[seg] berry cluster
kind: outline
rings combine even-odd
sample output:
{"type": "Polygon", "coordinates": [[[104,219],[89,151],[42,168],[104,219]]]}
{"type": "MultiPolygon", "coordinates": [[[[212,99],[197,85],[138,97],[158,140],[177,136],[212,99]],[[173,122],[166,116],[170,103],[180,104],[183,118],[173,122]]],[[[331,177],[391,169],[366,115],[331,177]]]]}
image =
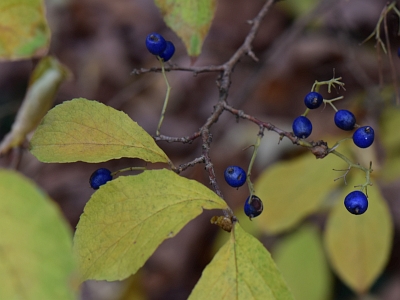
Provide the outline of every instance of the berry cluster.
{"type": "MultiPolygon", "coordinates": [[[[356,119],[353,113],[348,110],[337,110],[332,101],[340,99],[340,98],[332,100],[324,100],[321,94],[315,91],[312,91],[305,96],[304,103],[307,108],[304,114],[298,117],[293,121],[292,128],[294,135],[299,138],[304,139],[311,135],[312,129],[312,123],[306,116],[309,111],[320,107],[323,102],[328,103],[333,107],[336,112],[334,116],[334,122],[337,127],[343,130],[347,131],[355,130],[352,137],[353,143],[360,148],[366,148],[372,145],[374,141],[374,129],[370,126],[360,126],[356,124],[356,119]]],[[[344,203],[346,208],[350,213],[358,215],[364,213],[368,207],[368,202],[367,197],[362,191],[354,191],[346,196],[344,203]]]]}
{"type": "MultiPolygon", "coordinates": [[[[225,181],[231,186],[237,188],[241,186],[246,182],[247,176],[245,171],[241,167],[237,166],[230,166],[226,168],[224,173],[225,181]]],[[[244,211],[247,216],[251,219],[257,217],[262,213],[263,209],[263,204],[260,198],[254,195],[247,197],[244,206],[244,211]]]]}
{"type": "Polygon", "coordinates": [[[175,52],[175,47],[173,43],[169,41],[166,41],[163,36],[157,33],[152,33],[147,36],[146,41],[146,46],[149,52],[156,56],[160,59],[165,62],[171,59],[171,58],[175,52]]]}
{"type": "MultiPolygon", "coordinates": [[[[356,124],[356,119],[353,113],[348,110],[336,110],[334,117],[334,122],[337,127],[341,129],[346,131],[350,131],[357,127],[358,128],[353,134],[352,138],[355,145],[361,148],[366,148],[372,145],[374,138],[374,129],[370,126],[363,126],[361,127],[356,124]]],[[[304,102],[307,108],[306,112],[302,115],[298,117],[293,121],[292,128],[294,135],[302,139],[306,138],[311,135],[312,129],[312,124],[310,120],[306,117],[308,110],[315,109],[321,106],[324,101],[322,95],[317,92],[313,91],[305,95],[304,102]]],[[[330,100],[325,100],[328,102],[330,100]]]]}

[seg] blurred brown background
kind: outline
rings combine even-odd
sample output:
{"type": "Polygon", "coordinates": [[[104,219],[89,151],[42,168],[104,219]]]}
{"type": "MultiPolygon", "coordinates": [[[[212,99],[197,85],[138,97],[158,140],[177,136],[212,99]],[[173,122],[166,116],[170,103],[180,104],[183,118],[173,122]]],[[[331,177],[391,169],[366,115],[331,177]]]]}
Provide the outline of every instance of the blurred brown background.
{"type": "MultiPolygon", "coordinates": [[[[386,0],[326,0],[322,1],[306,1],[309,5],[294,5],[295,1],[279,1],[267,15],[254,42],[254,51],[260,62],[256,63],[246,56],[235,69],[228,100],[231,105],[289,131],[293,118],[304,112],[303,99],[315,80],[330,80],[334,71],[346,84],[346,92],[339,91],[346,98],[338,104],[338,108],[354,108],[357,117],[376,122],[382,102],[379,92],[378,62],[373,40],[359,45],[373,31],[386,0]]],[[[152,1],[140,0],[48,0],[47,14],[52,31],[51,54],[55,56],[72,71],[74,78],[61,86],[55,104],[78,97],[100,101],[125,112],[151,134],[155,132],[165,94],[165,84],[160,73],[129,75],[133,69],[158,66],[157,60],[145,48],[145,36],[151,32],[158,32],[176,45],[176,53],[170,62],[183,66],[190,66],[190,60],[181,41],[164,23],[158,10],[152,1]]],[[[165,241],[137,275],[132,279],[121,283],[89,282],[83,286],[82,299],[93,300],[119,299],[129,284],[137,291],[136,300],[141,295],[146,299],[186,299],[212,255],[213,240],[219,228],[209,225],[210,212],[205,212],[182,230],[174,239],[165,241]]],[[[24,150],[19,170],[39,184],[58,203],[72,227],[76,225],[85,204],[93,193],[88,182],[91,172],[100,167],[106,167],[114,171],[125,167],[143,165],[139,160],[125,159],[95,165],[81,163],[65,164],[42,164],[24,150]]],[[[173,89],[161,132],[166,135],[183,136],[192,134],[205,122],[217,100],[216,73],[194,75],[186,72],[172,72],[167,75],[173,89]]],[[[219,0],[214,21],[204,44],[202,53],[194,65],[221,64],[227,60],[242,43],[250,27],[246,22],[255,16],[264,2],[244,0],[219,0]]],[[[241,120],[238,124],[232,115],[225,113],[212,129],[213,139],[211,155],[224,197],[232,208],[241,208],[247,195],[246,188],[236,190],[229,187],[223,182],[223,170],[232,163],[247,168],[252,150],[241,150],[254,143],[258,129],[255,125],[241,120]]],[[[36,62],[29,61],[0,63],[0,139],[9,130],[24,95],[30,73],[36,62]]],[[[278,147],[278,135],[266,132],[253,173],[253,179],[265,168],[278,160],[293,156],[301,150],[284,140],[278,147]]],[[[399,241],[396,233],[393,254],[387,270],[374,291],[379,299],[400,299],[399,241]]],[[[189,145],[159,143],[176,165],[187,162],[199,156],[202,151],[198,140],[189,145]]],[[[325,122],[333,116],[330,107],[310,117],[315,127],[311,139],[318,139],[323,135],[335,130],[333,122],[325,122]]],[[[399,191],[398,182],[383,187],[393,213],[397,233],[400,225],[400,209],[395,207],[399,191]]],[[[393,54],[400,44],[397,34],[399,23],[395,15],[389,14],[388,23],[393,54]]],[[[208,179],[202,164],[184,171],[183,175],[208,185],[208,179]]],[[[353,295],[338,282],[333,299],[352,299],[353,295]]],[[[384,83],[391,84],[390,71],[387,56],[381,62],[384,83]]],[[[14,159],[11,155],[0,159],[0,167],[8,167],[14,159]]],[[[337,97],[336,90],[329,96],[324,89],[322,93],[327,99],[337,97]]],[[[400,66],[398,58],[395,54],[395,68],[400,66]]],[[[266,245],[274,240],[266,238],[266,245]]]]}

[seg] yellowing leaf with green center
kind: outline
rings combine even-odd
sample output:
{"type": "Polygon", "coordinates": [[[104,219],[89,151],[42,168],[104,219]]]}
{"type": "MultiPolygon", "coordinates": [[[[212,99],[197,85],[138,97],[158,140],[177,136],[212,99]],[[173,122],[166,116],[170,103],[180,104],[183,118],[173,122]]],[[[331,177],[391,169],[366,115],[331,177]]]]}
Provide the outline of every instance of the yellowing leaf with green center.
{"type": "Polygon", "coordinates": [[[0,170],[0,273],[1,286],[0,291],[0,299],[14,300],[21,299],[27,300],[48,299],[75,299],[74,293],[70,287],[73,281],[72,274],[74,270],[74,264],[72,252],[72,233],[69,227],[63,219],[60,212],[48,197],[31,182],[16,172],[0,170]]]}
{"type": "Polygon", "coordinates": [[[0,0],[0,60],[4,59],[13,60],[39,56],[43,56],[47,52],[50,39],[50,32],[45,17],[44,0],[0,0]]]}
{"type": "Polygon", "coordinates": [[[109,182],[94,193],[86,206],[78,224],[74,240],[74,251],[77,257],[83,280],[89,279],[106,280],[121,280],[133,274],[142,266],[163,240],[175,236],[183,226],[200,214],[203,209],[227,209],[226,203],[212,191],[196,181],[184,178],[169,170],[160,170],[144,171],[141,175],[131,176],[122,176],[109,182]]]}
{"type": "Polygon", "coordinates": [[[296,231],[284,237],[273,250],[273,257],[278,267],[291,290],[296,300],[314,300],[329,299],[331,294],[332,284],[332,275],[325,256],[320,234],[315,226],[305,225],[296,231]]]}
{"type": "Polygon", "coordinates": [[[41,162],[57,162],[61,163],[81,161],[95,163],[123,157],[138,158],[150,162],[169,162],[168,157],[156,144],[151,136],[146,132],[126,114],[96,101],[87,100],[82,98],[78,98],[63,103],[50,110],[37,128],[31,141],[31,151],[41,162]]]}
{"type": "Polygon", "coordinates": [[[368,188],[368,197],[369,205],[367,211],[361,215],[354,215],[348,212],[344,205],[344,199],[347,194],[354,190],[354,185],[361,184],[365,181],[362,171],[354,170],[351,172],[358,172],[357,177],[350,181],[342,194],[337,201],[328,219],[324,238],[329,260],[333,268],[340,278],[351,288],[356,292],[361,294],[367,291],[384,269],[389,257],[392,243],[393,233],[393,227],[390,214],[386,203],[377,185],[368,188]]]}
{"type": "Polygon", "coordinates": [[[294,299],[269,253],[263,245],[255,238],[247,233],[236,223],[231,233],[230,239],[219,251],[215,256],[209,265],[205,268],[199,281],[190,295],[189,300],[207,300],[211,299],[226,300],[236,299],[237,300],[251,300],[255,299],[266,300],[279,300],[294,299]]]}
{"type": "Polygon", "coordinates": [[[56,59],[52,57],[44,57],[37,65],[31,76],[28,90],[27,91],[24,100],[13,124],[11,131],[0,144],[0,155],[8,152],[11,148],[19,146],[24,142],[26,135],[35,129],[52,105],[56,93],[61,83],[67,78],[69,71],[56,59]]]}
{"type": "Polygon", "coordinates": [[[155,0],[156,5],[158,6],[163,16],[166,23],[183,41],[189,56],[196,57],[200,55],[203,42],[209,30],[213,19],[216,6],[216,0],[155,0]]]}
{"type": "Polygon", "coordinates": [[[295,226],[304,218],[318,210],[321,203],[330,192],[333,187],[338,184],[334,179],[342,175],[342,173],[335,172],[331,169],[343,169],[347,168],[346,164],[338,158],[333,156],[332,154],[322,159],[317,159],[312,155],[308,153],[293,160],[278,163],[266,169],[260,176],[255,183],[255,194],[263,201],[264,207],[263,213],[254,221],[264,230],[269,233],[278,233],[289,229],[295,226]]]}

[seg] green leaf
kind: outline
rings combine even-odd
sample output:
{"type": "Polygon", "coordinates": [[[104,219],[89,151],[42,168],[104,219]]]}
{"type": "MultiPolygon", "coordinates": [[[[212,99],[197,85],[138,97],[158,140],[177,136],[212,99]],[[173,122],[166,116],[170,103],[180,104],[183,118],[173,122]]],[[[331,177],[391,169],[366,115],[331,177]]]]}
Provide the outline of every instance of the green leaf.
{"type": "Polygon", "coordinates": [[[277,163],[264,171],[257,180],[255,184],[255,193],[263,201],[264,207],[263,213],[255,220],[266,232],[275,234],[289,229],[295,226],[304,218],[313,213],[317,210],[324,199],[335,185],[334,179],[341,175],[331,170],[336,169],[346,168],[342,161],[332,155],[317,160],[313,155],[308,153],[300,157],[289,161],[277,163]]]}
{"type": "Polygon", "coordinates": [[[305,225],[296,231],[285,237],[279,243],[274,249],[273,253],[273,257],[278,267],[291,290],[296,300],[312,300],[329,299],[332,287],[332,276],[325,256],[320,234],[317,228],[311,225],[305,225]]]}
{"type": "Polygon", "coordinates": [[[175,236],[183,226],[200,214],[203,209],[227,209],[226,203],[212,191],[196,181],[180,177],[171,170],[160,170],[144,171],[141,175],[120,177],[107,183],[95,192],[86,206],[78,224],[74,240],[74,250],[77,256],[83,280],[89,279],[106,280],[121,280],[133,274],[142,266],[163,240],[175,236]]]}
{"type": "Polygon", "coordinates": [[[234,299],[241,300],[251,300],[255,299],[266,300],[277,300],[294,299],[269,253],[261,243],[251,235],[248,234],[236,223],[231,233],[231,238],[219,251],[208,266],[204,270],[200,279],[189,297],[190,300],[207,300],[211,299],[228,300],[234,299]]]}
{"type": "Polygon", "coordinates": [[[31,141],[31,151],[41,162],[72,162],[81,161],[95,163],[123,157],[138,158],[150,162],[169,162],[168,156],[157,146],[152,137],[127,115],[101,103],[80,98],[63,103],[50,110],[37,128],[31,141]]]}
{"type": "Polygon", "coordinates": [[[67,77],[69,75],[69,71],[56,59],[52,57],[45,57],[38,63],[31,76],[28,90],[27,91],[21,107],[19,110],[11,131],[4,139],[0,145],[0,155],[8,152],[11,148],[19,146],[24,142],[27,134],[33,131],[50,108],[52,106],[53,100],[60,85],[67,77]]]}
{"type": "Polygon", "coordinates": [[[196,57],[200,55],[203,42],[206,35],[207,35],[213,19],[216,7],[216,0],[155,0],[155,3],[159,8],[167,25],[182,39],[186,47],[189,56],[196,57]]]}
{"type": "Polygon", "coordinates": [[[363,183],[365,179],[362,172],[358,171],[357,177],[349,183],[343,193],[337,201],[327,221],[326,229],[324,238],[329,260],[337,275],[351,288],[357,293],[362,294],[367,291],[381,273],[388,260],[390,253],[393,235],[393,226],[390,214],[386,203],[377,185],[368,188],[368,194],[369,206],[367,211],[362,215],[354,215],[348,212],[343,203],[345,196],[350,192],[354,190],[353,185],[363,183]]]}
{"type": "Polygon", "coordinates": [[[50,39],[50,31],[45,18],[45,13],[44,2],[41,0],[0,0],[0,60],[4,59],[9,60],[14,60],[33,57],[42,56],[47,52],[50,39]]]}
{"type": "Polygon", "coordinates": [[[16,172],[0,170],[0,231],[0,279],[1,283],[0,294],[0,299],[14,300],[21,299],[27,300],[48,299],[75,299],[74,293],[69,285],[73,282],[72,274],[74,267],[72,252],[72,233],[69,227],[63,219],[59,211],[49,198],[31,182],[16,172]]]}

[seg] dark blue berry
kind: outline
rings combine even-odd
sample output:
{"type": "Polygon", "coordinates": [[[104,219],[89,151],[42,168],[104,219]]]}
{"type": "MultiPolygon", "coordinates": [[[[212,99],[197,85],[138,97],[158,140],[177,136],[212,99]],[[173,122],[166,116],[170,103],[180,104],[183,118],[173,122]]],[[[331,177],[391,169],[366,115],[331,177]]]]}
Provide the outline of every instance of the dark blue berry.
{"type": "Polygon", "coordinates": [[[367,209],[368,207],[368,200],[365,194],[360,191],[354,191],[350,193],[345,197],[344,204],[347,210],[351,213],[357,215],[363,214],[367,209]]]}
{"type": "Polygon", "coordinates": [[[101,168],[92,173],[89,182],[90,182],[90,186],[94,189],[99,189],[100,186],[103,185],[114,178],[112,177],[111,172],[111,171],[105,168],[101,168]]]}
{"type": "Polygon", "coordinates": [[[397,50],[397,54],[399,58],[400,56],[400,46],[397,50]]]}
{"type": "Polygon", "coordinates": [[[167,40],[167,45],[164,51],[160,54],[158,56],[163,59],[164,62],[168,61],[174,55],[175,49],[175,48],[172,42],[168,41],[167,40]]]}
{"type": "Polygon", "coordinates": [[[307,94],[304,99],[304,102],[307,108],[311,109],[315,109],[317,108],[323,103],[323,99],[322,95],[317,92],[311,92],[307,94]]]}
{"type": "Polygon", "coordinates": [[[353,140],[354,144],[360,148],[366,148],[370,146],[371,146],[374,141],[374,131],[372,127],[368,126],[364,126],[359,128],[354,132],[353,136],[353,140]]]}
{"type": "Polygon", "coordinates": [[[244,209],[245,214],[251,219],[256,217],[260,215],[262,213],[263,209],[263,204],[260,198],[254,195],[252,195],[252,198],[248,197],[245,202],[244,209]]]}
{"type": "Polygon", "coordinates": [[[230,166],[228,167],[227,167],[224,173],[224,176],[226,181],[230,186],[235,187],[239,187],[243,185],[246,181],[247,175],[246,177],[246,173],[241,167],[237,166],[230,166]]]}
{"type": "Polygon", "coordinates": [[[334,121],[337,127],[343,130],[349,131],[350,130],[354,129],[354,127],[356,123],[356,119],[354,115],[354,114],[347,110],[339,110],[335,113],[334,120],[334,121]]]}
{"type": "Polygon", "coordinates": [[[292,127],[294,135],[300,138],[306,138],[311,134],[312,130],[312,125],[311,121],[307,118],[303,116],[298,116],[293,122],[292,127]]]}
{"type": "Polygon", "coordinates": [[[148,35],[146,39],[146,46],[149,52],[155,55],[159,55],[165,50],[167,46],[167,42],[165,40],[160,34],[156,33],[152,33],[148,35]]]}

